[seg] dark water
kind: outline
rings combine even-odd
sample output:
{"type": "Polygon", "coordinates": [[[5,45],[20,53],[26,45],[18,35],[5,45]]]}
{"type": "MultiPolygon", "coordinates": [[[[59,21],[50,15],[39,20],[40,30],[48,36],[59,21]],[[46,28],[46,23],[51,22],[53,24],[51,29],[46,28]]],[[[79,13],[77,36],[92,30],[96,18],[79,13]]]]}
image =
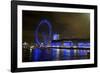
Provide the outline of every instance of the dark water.
{"type": "Polygon", "coordinates": [[[70,60],[83,59],[89,59],[90,56],[89,51],[90,50],[82,50],[76,49],[78,50],[70,49],[72,50],[68,49],[62,49],[48,48],[50,49],[46,48],[41,48],[43,49],[39,48],[34,48],[36,49],[33,49],[30,55],[31,55],[30,61],[50,61],[63,60],[70,60]]]}

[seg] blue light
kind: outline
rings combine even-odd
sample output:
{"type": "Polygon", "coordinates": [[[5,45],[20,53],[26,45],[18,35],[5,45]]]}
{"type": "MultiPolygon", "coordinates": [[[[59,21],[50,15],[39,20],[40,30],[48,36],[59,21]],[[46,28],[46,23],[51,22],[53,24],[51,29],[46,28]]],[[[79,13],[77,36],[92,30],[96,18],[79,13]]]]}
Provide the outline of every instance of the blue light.
{"type": "Polygon", "coordinates": [[[41,52],[42,51],[38,48],[36,48],[32,50],[32,61],[39,61],[41,52]]]}
{"type": "Polygon", "coordinates": [[[51,45],[53,47],[59,47],[63,44],[60,42],[52,42],[51,45]]]}
{"type": "Polygon", "coordinates": [[[71,41],[66,41],[66,43],[65,41],[63,45],[66,47],[72,47],[73,46],[73,42],[71,41]]]}
{"type": "Polygon", "coordinates": [[[52,41],[51,46],[55,46],[56,44],[57,43],[53,42],[52,41]]]}
{"type": "Polygon", "coordinates": [[[67,56],[67,50],[65,49],[63,49],[63,55],[66,56],[67,56]]]}
{"type": "Polygon", "coordinates": [[[70,56],[73,57],[74,55],[74,50],[72,48],[70,51],[70,56]]]}
{"type": "Polygon", "coordinates": [[[79,56],[83,56],[87,54],[86,50],[78,50],[78,52],[79,56]]]}
{"type": "Polygon", "coordinates": [[[48,53],[48,49],[44,48],[43,47],[41,54],[41,59],[39,60],[44,61],[48,61],[50,59],[50,55],[48,53]]]}
{"type": "Polygon", "coordinates": [[[55,48],[51,48],[51,58],[52,60],[56,60],[57,56],[57,50],[55,48]]]}
{"type": "Polygon", "coordinates": [[[90,43],[87,43],[85,44],[86,48],[90,48],[90,43]]]}
{"type": "Polygon", "coordinates": [[[59,34],[54,34],[53,36],[53,40],[59,40],[59,34]]]}
{"type": "Polygon", "coordinates": [[[87,43],[81,42],[79,43],[78,44],[78,48],[90,48],[90,43],[85,42],[87,43]]]}
{"type": "Polygon", "coordinates": [[[63,50],[63,60],[69,59],[70,57],[70,50],[64,49],[63,50]]]}
{"type": "Polygon", "coordinates": [[[56,45],[60,47],[62,44],[61,42],[57,42],[56,45]]]}
{"type": "MultiPolygon", "coordinates": [[[[35,36],[35,42],[39,45],[42,43],[48,44],[46,43],[48,42],[51,40],[52,28],[51,23],[46,19],[42,19],[38,25],[37,29],[36,27],[35,36]],[[38,36],[40,35],[38,35],[40,27],[41,26],[44,25],[48,26],[49,34],[48,39],[46,39],[44,40],[43,38],[44,42],[40,42],[39,37],[38,36]]],[[[46,37],[44,36],[43,36],[44,38],[46,37]]],[[[42,35],[43,35],[43,34],[42,33],[42,35]]]]}

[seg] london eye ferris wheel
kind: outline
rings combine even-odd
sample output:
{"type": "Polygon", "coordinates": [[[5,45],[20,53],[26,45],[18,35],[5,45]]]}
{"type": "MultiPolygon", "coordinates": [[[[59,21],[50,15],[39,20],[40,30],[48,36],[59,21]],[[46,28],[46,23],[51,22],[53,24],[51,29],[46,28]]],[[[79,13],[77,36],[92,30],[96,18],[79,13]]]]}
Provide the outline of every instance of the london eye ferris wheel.
{"type": "Polygon", "coordinates": [[[50,21],[49,21],[46,19],[42,19],[39,23],[35,31],[35,41],[38,46],[43,45],[48,45],[52,38],[52,27],[50,21]]]}

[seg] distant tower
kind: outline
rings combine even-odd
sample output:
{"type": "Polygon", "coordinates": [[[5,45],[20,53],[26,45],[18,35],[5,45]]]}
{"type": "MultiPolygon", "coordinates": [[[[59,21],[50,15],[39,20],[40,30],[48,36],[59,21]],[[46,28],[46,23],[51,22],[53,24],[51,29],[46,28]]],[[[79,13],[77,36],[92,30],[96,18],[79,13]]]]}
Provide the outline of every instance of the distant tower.
{"type": "Polygon", "coordinates": [[[60,35],[56,33],[54,34],[53,35],[53,40],[59,40],[60,39],[60,35]]]}

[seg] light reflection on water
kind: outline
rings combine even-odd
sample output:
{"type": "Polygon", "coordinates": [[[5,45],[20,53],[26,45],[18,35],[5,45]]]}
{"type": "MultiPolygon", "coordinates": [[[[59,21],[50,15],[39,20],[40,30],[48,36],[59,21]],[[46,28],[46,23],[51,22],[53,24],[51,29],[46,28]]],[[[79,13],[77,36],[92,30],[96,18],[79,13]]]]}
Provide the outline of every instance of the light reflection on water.
{"type": "Polygon", "coordinates": [[[50,49],[46,48],[36,48],[32,50],[32,52],[31,56],[32,54],[31,61],[50,61],[63,60],[69,60],[82,59],[89,59],[89,54],[90,56],[89,51],[87,53],[87,50],[82,50],[76,49],[78,50],[70,49],[62,49],[48,48],[50,49]]]}

